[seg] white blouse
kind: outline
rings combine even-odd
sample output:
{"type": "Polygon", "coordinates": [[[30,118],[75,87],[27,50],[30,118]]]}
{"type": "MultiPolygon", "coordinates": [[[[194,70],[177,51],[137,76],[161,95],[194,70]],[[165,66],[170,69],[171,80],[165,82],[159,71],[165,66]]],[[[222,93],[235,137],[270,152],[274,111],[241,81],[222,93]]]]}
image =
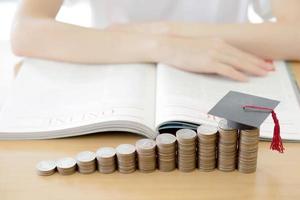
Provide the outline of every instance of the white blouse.
{"type": "MultiPolygon", "coordinates": [[[[185,21],[196,22],[219,23],[239,23],[248,21],[248,7],[252,4],[256,12],[265,19],[272,18],[270,0],[84,0],[89,2],[91,7],[93,23],[96,27],[104,27],[112,23],[140,22],[151,21],[159,21],[163,20],[170,21],[185,21]]],[[[80,0],[66,0],[75,2],[80,0]]]]}

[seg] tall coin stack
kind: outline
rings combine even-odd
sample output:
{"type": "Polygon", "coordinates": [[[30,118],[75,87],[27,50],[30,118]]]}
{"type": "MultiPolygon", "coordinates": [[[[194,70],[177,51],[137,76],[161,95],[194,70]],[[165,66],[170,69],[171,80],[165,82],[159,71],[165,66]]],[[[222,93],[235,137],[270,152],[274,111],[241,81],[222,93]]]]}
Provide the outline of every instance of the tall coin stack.
{"type": "Polygon", "coordinates": [[[78,171],[83,174],[87,174],[92,173],[95,171],[96,171],[96,154],[94,152],[88,151],[85,151],[78,153],[76,157],[77,164],[78,168],[78,171]]]}
{"type": "Polygon", "coordinates": [[[178,168],[180,171],[187,172],[193,171],[196,167],[196,136],[197,136],[196,132],[190,129],[181,129],[176,132],[176,136],[178,145],[177,155],[178,153],[178,168]]]}
{"type": "Polygon", "coordinates": [[[98,171],[101,173],[107,174],[112,173],[116,170],[116,151],[114,148],[110,147],[101,147],[103,148],[99,148],[96,153],[98,166],[98,171]]]}
{"type": "Polygon", "coordinates": [[[148,139],[141,139],[136,142],[136,146],[138,161],[138,167],[141,172],[146,172],[144,173],[156,171],[155,170],[156,168],[156,144],[154,140],[148,139]]]}
{"type": "Polygon", "coordinates": [[[239,171],[243,173],[252,173],[256,171],[257,161],[258,148],[259,136],[259,129],[253,128],[255,129],[247,130],[241,130],[240,133],[239,143],[238,170],[239,171]]]}
{"type": "Polygon", "coordinates": [[[128,144],[121,144],[116,148],[118,165],[118,169],[120,173],[124,173],[126,174],[134,172],[136,169],[136,150],[134,145],[128,144]]]}
{"type": "Polygon", "coordinates": [[[218,155],[218,169],[225,172],[234,171],[236,168],[236,164],[237,144],[237,137],[238,133],[237,129],[232,128],[228,126],[227,120],[223,119],[219,122],[219,134],[218,155]]]}
{"type": "Polygon", "coordinates": [[[57,166],[57,168],[58,172],[62,175],[70,175],[76,172],[76,160],[71,157],[66,157],[61,159],[60,159],[56,162],[57,166]]]}
{"type": "Polygon", "coordinates": [[[212,126],[208,125],[202,125],[197,128],[198,139],[198,168],[203,171],[211,171],[215,169],[216,167],[216,154],[217,134],[218,130],[217,127],[212,126]]]}
{"type": "Polygon", "coordinates": [[[161,134],[156,137],[156,141],[158,152],[158,167],[160,171],[166,172],[174,170],[176,167],[176,137],[173,135],[168,133],[164,133],[162,134],[161,134]]]}

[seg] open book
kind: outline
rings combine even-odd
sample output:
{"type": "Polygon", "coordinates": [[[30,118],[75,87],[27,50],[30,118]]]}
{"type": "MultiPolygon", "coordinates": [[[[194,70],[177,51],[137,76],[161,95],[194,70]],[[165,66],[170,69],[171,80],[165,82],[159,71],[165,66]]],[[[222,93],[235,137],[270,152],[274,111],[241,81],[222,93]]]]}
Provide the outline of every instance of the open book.
{"type": "MultiPolygon", "coordinates": [[[[300,140],[300,109],[294,88],[287,69],[284,62],[276,62],[277,70],[264,78],[252,78],[250,82],[240,83],[216,76],[189,73],[161,64],[156,65],[144,64],[96,65],[85,65],[64,63],[31,59],[26,59],[16,80],[11,94],[4,105],[0,115],[0,139],[34,139],[53,138],[71,136],[108,131],[123,131],[141,134],[151,138],[156,137],[159,132],[167,132],[181,128],[190,128],[194,129],[200,124],[217,124],[218,119],[206,114],[230,89],[269,98],[280,100],[281,102],[276,111],[280,120],[283,139],[300,140]]],[[[268,118],[261,128],[261,138],[272,138],[273,126],[272,119],[268,118]]]]}

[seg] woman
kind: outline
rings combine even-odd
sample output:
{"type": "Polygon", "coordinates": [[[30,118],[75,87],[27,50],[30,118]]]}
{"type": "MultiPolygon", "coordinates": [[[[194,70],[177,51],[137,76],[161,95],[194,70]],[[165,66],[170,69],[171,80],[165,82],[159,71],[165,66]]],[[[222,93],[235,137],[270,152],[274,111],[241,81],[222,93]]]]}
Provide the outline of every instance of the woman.
{"type": "Polygon", "coordinates": [[[95,28],[86,28],[60,22],[54,20],[64,0],[22,0],[16,16],[12,31],[12,48],[17,55],[71,62],[88,63],[133,63],[137,62],[164,63],[188,71],[199,73],[214,73],[240,81],[246,81],[248,75],[265,76],[270,71],[274,70],[274,66],[265,60],[279,59],[300,60],[300,0],[208,0],[90,0],[95,23],[95,28]],[[253,3],[255,9],[266,21],[262,24],[250,24],[247,20],[247,7],[253,3]],[[276,17],[276,23],[267,21],[272,16],[276,17]]]}

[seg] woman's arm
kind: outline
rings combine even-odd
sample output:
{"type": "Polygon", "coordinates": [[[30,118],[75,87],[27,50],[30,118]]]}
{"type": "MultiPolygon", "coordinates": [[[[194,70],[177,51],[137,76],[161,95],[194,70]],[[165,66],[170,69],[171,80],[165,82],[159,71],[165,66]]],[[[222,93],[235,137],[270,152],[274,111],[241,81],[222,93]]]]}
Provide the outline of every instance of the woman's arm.
{"type": "Polygon", "coordinates": [[[266,59],[277,59],[300,60],[300,11],[299,13],[300,4],[300,0],[272,0],[272,9],[273,15],[277,18],[277,22],[267,22],[259,24],[252,24],[248,23],[242,24],[211,24],[189,23],[181,23],[173,22],[175,23],[164,22],[141,24],[121,25],[112,27],[112,29],[124,30],[134,30],[137,32],[145,32],[155,34],[177,35],[189,37],[213,37],[220,38],[232,45],[238,48],[266,59]]]}
{"type": "Polygon", "coordinates": [[[23,0],[20,5],[14,23],[12,33],[12,48],[16,55],[42,58],[63,61],[85,63],[116,63],[139,62],[154,62],[154,58],[157,53],[156,48],[158,36],[153,36],[136,33],[124,33],[81,27],[56,21],[55,18],[62,4],[63,0],[23,0]]]}

